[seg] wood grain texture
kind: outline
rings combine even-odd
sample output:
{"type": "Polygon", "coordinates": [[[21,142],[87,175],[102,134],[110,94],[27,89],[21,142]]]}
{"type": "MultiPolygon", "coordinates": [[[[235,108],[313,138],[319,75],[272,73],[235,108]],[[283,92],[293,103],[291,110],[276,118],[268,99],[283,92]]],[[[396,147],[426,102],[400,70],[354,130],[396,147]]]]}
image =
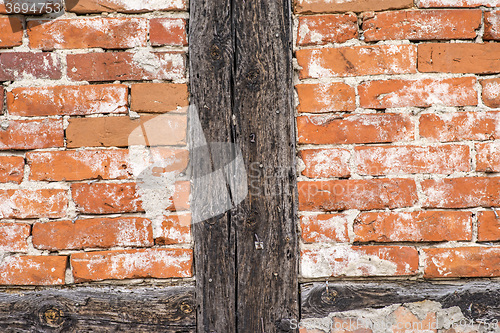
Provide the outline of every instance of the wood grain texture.
{"type": "Polygon", "coordinates": [[[185,287],[145,288],[128,288],[118,287],[100,288],[82,287],[71,289],[48,289],[41,291],[0,292],[0,332],[38,332],[79,332],[153,332],[182,333],[195,332],[195,310],[194,287],[185,287]]]}

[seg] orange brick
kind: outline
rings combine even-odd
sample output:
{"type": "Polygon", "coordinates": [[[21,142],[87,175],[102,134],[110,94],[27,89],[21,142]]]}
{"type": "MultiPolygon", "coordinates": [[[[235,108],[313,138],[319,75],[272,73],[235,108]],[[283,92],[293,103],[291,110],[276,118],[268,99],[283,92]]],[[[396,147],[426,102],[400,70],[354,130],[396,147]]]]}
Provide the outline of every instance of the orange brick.
{"type": "Polygon", "coordinates": [[[500,73],[500,59],[498,55],[500,51],[500,44],[490,43],[479,44],[467,43],[432,43],[430,44],[420,44],[418,47],[418,71],[423,72],[466,73],[488,74],[500,73]]]}
{"type": "Polygon", "coordinates": [[[61,63],[55,54],[44,52],[33,53],[29,52],[6,52],[4,53],[0,53],[0,81],[15,81],[25,79],[60,79],[62,75],[61,63]]]}
{"type": "Polygon", "coordinates": [[[400,107],[428,107],[433,105],[456,106],[462,106],[477,105],[478,101],[477,92],[474,87],[476,83],[476,79],[472,77],[467,77],[463,78],[439,79],[401,80],[368,81],[359,86],[360,102],[361,107],[380,109],[400,107]]]}
{"type": "Polygon", "coordinates": [[[347,216],[344,214],[316,214],[314,215],[310,215],[302,216],[300,219],[302,234],[302,238],[306,243],[327,242],[349,242],[347,216]]]}
{"type": "Polygon", "coordinates": [[[48,148],[60,147],[64,147],[64,133],[62,120],[54,119],[46,119],[42,120],[10,120],[3,123],[9,126],[5,129],[0,127],[0,150],[22,150],[48,148]]]}
{"type": "Polygon", "coordinates": [[[477,7],[481,6],[490,7],[495,7],[500,6],[500,0],[419,0],[418,4],[420,8],[424,8],[437,7],[435,8],[444,7],[477,7]]]}
{"type": "Polygon", "coordinates": [[[67,11],[79,14],[99,13],[108,12],[139,13],[154,11],[181,10],[186,10],[187,8],[185,0],[171,0],[155,2],[147,1],[137,1],[131,0],[127,1],[105,0],[66,0],[65,2],[67,11]]]}
{"type": "MultiPolygon", "coordinates": [[[[485,26],[484,37],[485,40],[500,40],[500,10],[495,10],[497,11],[488,11],[484,13],[484,22],[485,26]]],[[[499,4],[500,6],[500,1],[499,4]]]]}
{"type": "Polygon", "coordinates": [[[186,21],[185,19],[169,18],[154,18],[150,20],[150,40],[152,45],[155,46],[171,45],[178,46],[187,46],[186,21]]]}
{"type": "Polygon", "coordinates": [[[15,223],[0,223],[0,251],[7,252],[26,252],[28,249],[28,245],[27,240],[30,235],[31,230],[31,226],[27,224],[15,223]]]}
{"type": "Polygon", "coordinates": [[[310,78],[339,77],[369,75],[388,74],[397,74],[416,73],[416,65],[417,51],[415,46],[411,45],[376,45],[374,46],[361,46],[334,48],[310,49],[304,49],[296,51],[296,56],[298,63],[301,68],[299,75],[301,79],[310,78]]]}
{"type": "Polygon", "coordinates": [[[138,112],[144,112],[161,113],[178,110],[176,109],[179,107],[189,106],[188,98],[189,94],[187,84],[155,83],[141,83],[132,85],[131,92],[131,110],[138,112]]]}
{"type": "Polygon", "coordinates": [[[500,241],[500,219],[496,216],[500,216],[498,212],[496,215],[494,211],[484,211],[478,213],[478,241],[500,241]]]}
{"type": "Polygon", "coordinates": [[[489,172],[500,172],[500,142],[492,142],[486,143],[476,144],[476,171],[489,172]]]}
{"type": "Polygon", "coordinates": [[[481,247],[464,247],[462,248],[435,248],[423,250],[426,257],[424,267],[424,277],[429,278],[454,278],[477,277],[496,277],[500,276],[500,248],[496,247],[491,248],[481,247]]]}
{"type": "Polygon", "coordinates": [[[0,17],[0,48],[8,48],[17,46],[22,45],[23,27],[21,19],[18,17],[9,16],[11,17],[0,17]]]}
{"type": "Polygon", "coordinates": [[[309,16],[303,16],[299,17],[299,21],[297,41],[297,45],[322,45],[328,43],[343,43],[351,39],[357,38],[358,32],[357,16],[353,14],[345,14],[341,15],[331,15],[309,16]]]}
{"type": "Polygon", "coordinates": [[[416,274],[419,259],[417,250],[413,247],[391,246],[333,246],[310,250],[303,250],[301,257],[301,272],[303,277],[308,278],[326,277],[331,276],[337,277],[346,276],[387,276],[410,275],[416,274]]]}
{"type": "Polygon", "coordinates": [[[417,211],[415,212],[373,212],[361,213],[355,220],[354,225],[355,241],[362,242],[430,242],[453,241],[470,241],[472,238],[472,213],[460,211],[417,211]]]}
{"type": "Polygon", "coordinates": [[[85,17],[81,18],[59,19],[50,21],[46,20],[37,20],[29,21],[27,27],[29,44],[32,49],[52,50],[57,49],[81,49],[90,48],[121,49],[146,46],[148,35],[147,19],[143,18],[135,18],[85,17]]]}
{"type": "Polygon", "coordinates": [[[300,151],[299,156],[303,161],[305,165],[305,169],[301,173],[308,178],[346,177],[350,176],[350,169],[349,164],[351,156],[349,150],[345,149],[330,148],[328,149],[309,149],[300,151]]]}
{"type": "Polygon", "coordinates": [[[488,79],[484,80],[481,80],[481,84],[483,89],[482,92],[482,98],[485,105],[492,108],[500,108],[500,79],[488,79]]]}
{"type": "Polygon", "coordinates": [[[10,182],[20,184],[24,176],[24,158],[20,156],[0,156],[0,183],[6,183],[10,182]]]}
{"type": "Polygon", "coordinates": [[[65,216],[68,204],[67,191],[58,189],[42,189],[38,190],[24,189],[9,189],[7,190],[0,190],[0,202],[3,202],[0,206],[0,218],[16,218],[21,219],[44,218],[60,218],[65,216]]]}
{"type": "Polygon", "coordinates": [[[184,54],[177,52],[154,52],[145,54],[141,53],[121,52],[107,52],[103,53],[67,54],[68,74],[69,78],[76,81],[113,81],[118,80],[122,81],[133,80],[172,80],[185,78],[185,58],[184,54]]]}
{"type": "Polygon", "coordinates": [[[300,84],[296,85],[299,101],[297,108],[299,112],[316,113],[323,113],[335,111],[354,111],[356,108],[356,97],[354,88],[344,83],[335,82],[333,83],[305,84],[300,84]]]}
{"type": "Polygon", "coordinates": [[[482,207],[500,206],[500,198],[498,195],[498,190],[500,187],[500,178],[486,177],[476,177],[474,178],[463,178],[441,179],[436,180],[432,179],[428,179],[421,182],[422,190],[425,196],[423,203],[423,207],[438,208],[455,208],[482,207]]]}
{"type": "Polygon", "coordinates": [[[298,183],[299,201],[299,210],[306,211],[328,211],[354,209],[365,210],[407,207],[411,206],[416,203],[417,199],[416,185],[414,181],[410,179],[373,179],[369,180],[342,180],[320,181],[302,181],[298,183]]]}
{"type": "Polygon", "coordinates": [[[327,115],[323,116],[301,116],[297,118],[298,140],[299,144],[340,144],[363,143],[375,143],[405,141],[414,139],[414,126],[411,120],[408,116],[400,114],[356,114],[358,115],[340,116],[327,115]]]}
{"type": "Polygon", "coordinates": [[[121,217],[116,218],[79,219],[74,222],[70,221],[57,221],[45,223],[35,223],[33,227],[33,244],[35,248],[54,251],[58,250],[71,249],[75,250],[89,248],[110,248],[116,246],[131,246],[146,247],[154,245],[152,225],[148,219],[136,217],[121,217]]]}
{"type": "Polygon", "coordinates": [[[128,113],[128,88],[124,85],[109,84],[107,85],[63,86],[46,87],[38,88],[16,88],[7,94],[7,103],[9,114],[17,116],[40,116],[63,115],[83,115],[107,113],[128,113]]]}
{"type": "MultiPolygon", "coordinates": [[[[332,329],[331,332],[334,333],[373,333],[373,331],[366,327],[369,327],[368,322],[364,322],[362,318],[356,318],[354,317],[346,319],[347,318],[341,318],[333,317],[332,329]]],[[[318,331],[318,333],[323,333],[319,331],[318,331]]]]}
{"type": "Polygon", "coordinates": [[[191,243],[191,214],[180,214],[178,215],[171,215],[165,216],[161,224],[160,228],[158,228],[158,233],[155,237],[155,244],[167,245],[185,243],[191,243]]]}
{"type": "Polygon", "coordinates": [[[459,39],[476,39],[477,31],[481,27],[482,14],[481,10],[414,10],[411,11],[383,12],[365,16],[362,27],[366,41],[394,40],[436,40],[459,39]]]}
{"type": "Polygon", "coordinates": [[[192,250],[186,249],[166,249],[156,248],[154,249],[130,250],[122,250],[82,253],[76,253],[71,256],[71,264],[75,281],[77,283],[89,281],[96,281],[116,279],[151,278],[192,277],[192,250]]]}
{"type": "Polygon", "coordinates": [[[0,285],[59,285],[64,284],[67,260],[67,256],[22,256],[20,257],[6,257],[0,264],[0,270],[2,273],[0,276],[0,285]]]}
{"type": "Polygon", "coordinates": [[[413,6],[413,0],[355,0],[351,1],[339,0],[299,0],[295,2],[295,11],[299,13],[312,13],[335,12],[346,12],[350,11],[354,12],[375,11],[379,11],[391,9],[396,9],[407,8],[413,6]]]}
{"type": "Polygon", "coordinates": [[[406,307],[400,306],[394,311],[392,315],[394,318],[393,325],[388,331],[395,333],[421,332],[432,333],[437,333],[437,325],[436,312],[432,312],[424,313],[421,315],[416,315],[406,307]],[[423,319],[418,318],[422,317],[423,319]]]}
{"type": "Polygon", "coordinates": [[[442,146],[428,147],[416,146],[398,146],[356,147],[356,162],[358,173],[365,175],[382,175],[398,173],[420,173],[449,174],[462,171],[470,171],[470,154],[469,147],[465,145],[444,145],[442,146]]]}

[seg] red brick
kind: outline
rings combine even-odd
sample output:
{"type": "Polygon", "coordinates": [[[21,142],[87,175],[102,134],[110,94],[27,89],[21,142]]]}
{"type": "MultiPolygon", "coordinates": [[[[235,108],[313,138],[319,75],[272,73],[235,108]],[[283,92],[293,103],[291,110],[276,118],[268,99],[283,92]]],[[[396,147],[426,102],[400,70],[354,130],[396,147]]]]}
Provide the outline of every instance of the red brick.
{"type": "Polygon", "coordinates": [[[478,241],[500,241],[500,218],[498,217],[500,212],[496,214],[492,211],[484,211],[478,213],[478,241]]]}
{"type": "Polygon", "coordinates": [[[155,83],[141,83],[132,85],[131,92],[131,110],[138,112],[143,112],[162,113],[171,111],[175,111],[179,107],[189,106],[188,98],[189,94],[187,84],[155,83]]]}
{"type": "Polygon", "coordinates": [[[345,149],[330,148],[328,149],[309,149],[300,151],[299,156],[303,161],[305,165],[305,169],[302,171],[302,175],[310,178],[347,177],[350,176],[350,169],[349,164],[351,156],[349,150],[345,149]]]}
{"type": "Polygon", "coordinates": [[[50,218],[60,218],[65,216],[68,204],[67,191],[59,189],[42,189],[38,190],[24,189],[9,189],[5,190],[0,190],[0,218],[13,218],[24,219],[41,218],[45,217],[50,218]]]}
{"type": "MultiPolygon", "coordinates": [[[[484,13],[484,22],[485,26],[484,37],[485,40],[500,40],[500,12],[498,9],[497,11],[493,11],[487,12],[484,13]]],[[[500,6],[500,1],[499,4],[500,6]]]]}
{"type": "Polygon", "coordinates": [[[0,274],[0,285],[59,285],[64,284],[67,260],[67,256],[22,256],[20,257],[6,257],[0,264],[0,270],[3,274],[0,274]]]}
{"type": "Polygon", "coordinates": [[[52,119],[46,119],[42,120],[11,120],[4,123],[9,125],[7,129],[0,128],[0,150],[23,150],[60,147],[64,147],[64,133],[62,120],[52,119]]]}
{"type": "Polygon", "coordinates": [[[377,45],[373,46],[361,46],[334,48],[310,49],[304,49],[296,51],[296,56],[298,63],[301,68],[299,75],[301,79],[310,78],[339,77],[369,75],[388,74],[397,74],[416,73],[416,66],[417,50],[414,45],[377,45]]]}
{"type": "Polygon", "coordinates": [[[171,45],[178,46],[187,46],[186,21],[185,19],[169,18],[154,18],[150,20],[150,40],[152,45],[155,46],[171,45]]]}
{"type": "Polygon", "coordinates": [[[408,116],[400,114],[355,114],[357,115],[341,116],[326,115],[322,116],[301,116],[297,118],[298,140],[299,144],[340,144],[363,143],[375,143],[413,140],[414,136],[414,126],[411,120],[408,116]]]}
{"type": "Polygon", "coordinates": [[[429,44],[420,44],[418,47],[418,71],[423,72],[466,73],[490,74],[495,73],[500,73],[500,59],[498,55],[500,51],[500,44],[490,43],[479,44],[467,43],[433,43],[429,44]]]}
{"type": "Polygon", "coordinates": [[[423,114],[420,118],[420,135],[425,138],[435,141],[448,142],[452,141],[475,140],[493,140],[500,137],[500,112],[459,112],[457,113],[447,113],[438,115],[434,113],[428,114],[423,114]]]}
{"type": "Polygon", "coordinates": [[[365,41],[395,40],[436,40],[459,39],[471,39],[476,38],[477,32],[481,25],[482,15],[481,10],[435,10],[419,11],[408,11],[384,12],[365,16],[362,28],[364,32],[365,41]]]}
{"type": "Polygon", "coordinates": [[[479,247],[465,247],[461,248],[440,248],[424,249],[425,256],[424,273],[425,278],[449,278],[484,277],[495,277],[500,276],[500,248],[496,247],[491,248],[479,247]]]}
{"type": "Polygon", "coordinates": [[[418,211],[414,212],[373,212],[361,213],[354,222],[355,241],[360,242],[430,242],[453,241],[470,241],[472,238],[472,213],[460,211],[418,211]]]}
{"type": "Polygon", "coordinates": [[[437,7],[435,8],[444,7],[477,7],[481,6],[490,7],[495,7],[500,6],[500,0],[420,0],[418,4],[420,8],[424,8],[437,7]]]}
{"type": "Polygon", "coordinates": [[[472,77],[467,77],[463,78],[439,79],[401,80],[370,81],[363,83],[358,87],[360,98],[360,106],[366,108],[371,108],[380,109],[402,107],[428,107],[433,105],[456,106],[462,106],[477,105],[478,101],[477,92],[474,87],[477,81],[472,77]]]}
{"type": "Polygon", "coordinates": [[[26,224],[16,223],[0,223],[0,251],[7,252],[26,252],[28,249],[28,245],[27,240],[30,235],[31,229],[30,225],[26,224]]]}
{"type": "Polygon", "coordinates": [[[379,11],[391,9],[396,9],[407,8],[413,6],[413,0],[355,0],[351,1],[339,0],[299,0],[295,2],[295,12],[302,13],[312,13],[335,12],[350,12],[379,11]]]}
{"type": "Polygon", "coordinates": [[[476,171],[487,172],[500,172],[500,142],[492,142],[486,143],[476,144],[476,171]]]}
{"type": "Polygon", "coordinates": [[[304,211],[328,211],[354,209],[362,210],[383,209],[391,209],[411,206],[416,203],[417,199],[416,185],[414,181],[410,179],[382,179],[360,180],[355,180],[308,181],[302,181],[298,183],[299,199],[299,210],[304,211]]]}
{"type": "MultiPolygon", "coordinates": [[[[393,319],[392,324],[388,331],[395,333],[421,332],[432,333],[437,333],[437,316],[435,310],[426,310],[417,314],[413,313],[418,311],[415,311],[409,306],[399,306],[392,314],[393,319]]],[[[417,304],[417,308],[422,309],[424,304],[417,304]]],[[[388,323],[387,316],[386,318],[388,323]]]]}
{"type": "Polygon", "coordinates": [[[67,145],[69,148],[90,147],[125,147],[132,145],[164,146],[181,145],[186,145],[187,115],[179,114],[168,114],[160,116],[144,115],[137,119],[132,119],[128,116],[120,117],[75,118],[69,120],[69,124],[66,130],[67,145]]]}
{"type": "Polygon", "coordinates": [[[65,0],[67,12],[68,11],[80,14],[111,12],[138,13],[142,12],[176,10],[186,10],[187,8],[185,0],[176,0],[158,1],[154,2],[150,1],[122,0],[118,1],[114,0],[65,0]]]}
{"type": "Polygon", "coordinates": [[[0,183],[6,183],[10,182],[20,184],[24,176],[24,158],[20,156],[0,156],[0,183]]]}
{"type": "Polygon", "coordinates": [[[35,223],[33,227],[33,244],[37,249],[50,250],[54,251],[59,250],[70,249],[75,250],[89,248],[110,248],[116,246],[130,246],[147,247],[153,245],[153,233],[151,221],[145,218],[133,217],[120,217],[116,218],[78,219],[74,223],[71,221],[58,221],[43,223],[35,223]]]}
{"type": "Polygon", "coordinates": [[[9,17],[0,17],[0,48],[8,48],[17,46],[22,45],[23,29],[22,22],[20,18],[11,16],[9,17]]]}
{"type": "Polygon", "coordinates": [[[155,243],[163,245],[179,244],[183,243],[188,245],[191,241],[191,214],[179,214],[177,215],[171,215],[165,216],[157,230],[158,233],[155,236],[155,243]]]}
{"type": "Polygon", "coordinates": [[[327,242],[349,242],[348,229],[348,222],[346,214],[317,214],[315,215],[310,215],[302,216],[300,219],[302,234],[302,238],[306,243],[327,242]]]}
{"type": "Polygon", "coordinates": [[[131,80],[168,80],[181,79],[185,77],[185,58],[184,54],[177,52],[155,52],[151,53],[111,52],[104,53],[67,54],[68,74],[70,79],[78,81],[113,81],[118,80],[122,81],[131,80]]]}
{"type": "Polygon", "coordinates": [[[358,173],[364,175],[383,175],[397,173],[415,174],[413,173],[447,174],[470,171],[470,157],[469,147],[465,145],[446,145],[437,147],[407,146],[398,146],[356,147],[356,161],[358,173]]]}
{"type": "Polygon", "coordinates": [[[299,112],[318,113],[323,113],[335,111],[354,111],[356,108],[356,96],[354,88],[344,83],[336,82],[330,83],[308,84],[300,84],[296,85],[299,101],[297,108],[299,112]]]}
{"type": "Polygon", "coordinates": [[[56,54],[48,53],[8,52],[6,53],[0,53],[0,81],[13,81],[25,79],[60,79],[62,74],[61,69],[61,64],[56,54]]]}
{"type": "Polygon", "coordinates": [[[475,178],[464,178],[442,179],[435,180],[433,179],[428,179],[421,182],[422,190],[425,196],[423,203],[423,207],[440,208],[457,208],[480,207],[500,206],[500,199],[498,192],[500,185],[500,178],[477,177],[475,178]]]}
{"type": "Polygon", "coordinates": [[[110,84],[105,85],[63,86],[59,86],[36,88],[16,88],[7,94],[7,104],[10,115],[21,116],[41,116],[64,115],[83,115],[113,113],[128,113],[128,87],[124,85],[110,84]]]}
{"type": "Polygon", "coordinates": [[[105,251],[82,253],[76,253],[71,256],[71,264],[75,281],[77,283],[89,281],[96,281],[116,279],[151,278],[192,277],[192,250],[188,249],[166,249],[156,248],[154,249],[126,250],[105,251]]]}
{"type": "Polygon", "coordinates": [[[147,19],[143,18],[121,18],[85,17],[81,18],[59,19],[50,21],[46,20],[37,20],[29,21],[27,27],[30,48],[35,49],[49,50],[60,49],[76,49],[93,48],[116,49],[124,49],[142,46],[146,46],[148,37],[147,19]]]}
{"type": "Polygon", "coordinates": [[[358,31],[357,16],[353,14],[345,14],[341,15],[331,15],[309,16],[303,16],[299,17],[299,21],[297,41],[297,45],[321,45],[329,43],[343,43],[347,41],[358,37],[358,31]]]}
{"type": "Polygon", "coordinates": [[[388,276],[415,275],[418,268],[418,253],[416,249],[412,247],[390,246],[333,246],[310,250],[303,250],[301,258],[301,272],[303,277],[308,278],[325,277],[332,276],[336,277],[345,276],[388,276]]]}
{"type": "Polygon", "coordinates": [[[484,80],[481,80],[481,84],[483,89],[482,92],[482,98],[485,105],[492,108],[500,108],[500,79],[488,79],[484,80]]]}

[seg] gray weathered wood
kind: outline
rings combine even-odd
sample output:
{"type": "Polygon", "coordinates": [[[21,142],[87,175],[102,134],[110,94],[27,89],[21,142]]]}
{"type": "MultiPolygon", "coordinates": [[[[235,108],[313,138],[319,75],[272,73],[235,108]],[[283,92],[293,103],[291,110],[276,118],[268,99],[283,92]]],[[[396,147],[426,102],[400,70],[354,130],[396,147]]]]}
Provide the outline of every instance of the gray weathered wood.
{"type": "Polygon", "coordinates": [[[194,287],[136,288],[102,288],[80,287],[69,289],[48,289],[40,291],[18,291],[0,292],[0,332],[7,332],[131,332],[155,332],[178,333],[195,332],[195,310],[194,287]]]}

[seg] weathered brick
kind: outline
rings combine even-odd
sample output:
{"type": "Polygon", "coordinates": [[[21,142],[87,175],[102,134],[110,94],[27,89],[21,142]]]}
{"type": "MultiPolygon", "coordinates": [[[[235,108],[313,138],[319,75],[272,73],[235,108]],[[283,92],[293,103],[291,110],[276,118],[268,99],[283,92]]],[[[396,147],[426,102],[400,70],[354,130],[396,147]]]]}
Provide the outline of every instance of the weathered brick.
{"type": "Polygon", "coordinates": [[[457,208],[480,207],[500,206],[500,196],[497,194],[500,187],[500,178],[488,177],[477,177],[473,178],[463,178],[441,179],[436,180],[432,179],[428,179],[421,182],[422,190],[425,196],[423,203],[423,207],[438,208],[457,208]]]}
{"type": "Polygon", "coordinates": [[[71,264],[75,281],[77,283],[89,281],[95,281],[115,279],[148,278],[159,278],[188,277],[192,277],[192,250],[188,249],[166,249],[156,248],[154,249],[124,250],[105,251],[82,253],[76,253],[71,256],[71,264]]]}
{"type": "Polygon", "coordinates": [[[398,9],[411,7],[413,4],[413,0],[355,0],[351,1],[339,0],[299,0],[295,2],[295,11],[299,13],[312,13],[335,12],[350,12],[379,11],[391,9],[398,9]]]}
{"type": "Polygon", "coordinates": [[[357,16],[353,14],[344,14],[342,15],[331,15],[309,16],[303,16],[299,17],[299,22],[297,40],[297,45],[322,45],[328,43],[342,43],[358,37],[358,31],[357,16]]]}
{"type": "Polygon", "coordinates": [[[142,12],[176,10],[187,10],[186,0],[147,1],[125,0],[65,0],[67,12],[68,11],[80,14],[111,12],[138,13],[142,12]]]}
{"type": "Polygon", "coordinates": [[[459,39],[471,39],[475,38],[477,34],[476,30],[481,27],[482,14],[481,10],[414,10],[411,11],[383,12],[365,16],[362,28],[364,32],[365,41],[395,40],[436,40],[459,39]]]}
{"type": "Polygon", "coordinates": [[[0,218],[13,218],[24,219],[41,218],[45,217],[50,218],[60,218],[65,216],[68,204],[67,191],[59,189],[8,189],[6,190],[0,190],[0,218]]]}
{"type": "Polygon", "coordinates": [[[21,116],[40,116],[63,115],[81,115],[115,113],[128,113],[128,87],[124,85],[112,84],[105,85],[63,86],[44,87],[16,88],[7,93],[7,105],[10,115],[21,116]]]}
{"type": "Polygon", "coordinates": [[[0,183],[6,183],[10,182],[19,184],[22,180],[24,175],[24,158],[20,156],[0,156],[0,183]]]}
{"type": "Polygon", "coordinates": [[[422,44],[418,45],[418,71],[423,72],[466,73],[488,74],[500,73],[500,59],[498,55],[500,51],[500,44],[490,43],[479,44],[467,43],[432,43],[430,44],[422,44]]]}
{"type": "Polygon", "coordinates": [[[481,6],[490,7],[495,7],[500,6],[500,0],[419,0],[418,4],[420,8],[429,8],[433,7],[437,8],[444,7],[477,7],[481,6]]]}
{"type": "Polygon", "coordinates": [[[500,112],[459,112],[455,113],[436,114],[434,113],[420,115],[420,135],[425,138],[436,141],[446,142],[468,140],[492,140],[500,138],[500,112]]]}
{"type": "Polygon", "coordinates": [[[404,141],[412,140],[414,137],[414,127],[412,121],[408,116],[400,114],[366,114],[358,115],[340,116],[329,115],[313,116],[301,116],[297,118],[298,140],[299,144],[339,144],[362,143],[374,143],[404,141]]]}
{"type": "Polygon", "coordinates": [[[300,217],[300,222],[302,233],[302,238],[306,243],[327,242],[349,242],[347,216],[344,214],[316,214],[314,215],[308,215],[300,217]]]}
{"type": "Polygon", "coordinates": [[[383,175],[397,173],[403,173],[410,174],[419,173],[450,174],[454,172],[463,172],[470,171],[470,150],[468,146],[464,145],[444,145],[442,146],[389,146],[367,147],[356,147],[356,162],[358,173],[365,175],[383,175]]]}
{"type": "Polygon", "coordinates": [[[301,79],[308,78],[339,77],[367,75],[388,74],[397,74],[416,73],[417,48],[413,45],[376,45],[374,46],[361,46],[334,48],[308,49],[304,49],[296,51],[296,56],[298,63],[301,68],[299,75],[301,79]]]}
{"type": "Polygon", "coordinates": [[[485,105],[492,108],[500,108],[500,79],[488,79],[484,80],[481,80],[482,90],[482,98],[485,105]]]}
{"type": "Polygon", "coordinates": [[[418,211],[414,212],[371,212],[361,213],[354,222],[354,230],[355,236],[354,241],[363,242],[430,242],[453,241],[470,241],[472,238],[472,213],[460,211],[418,211]]]}
{"type": "Polygon", "coordinates": [[[155,235],[155,243],[163,245],[179,244],[184,243],[186,244],[191,242],[191,216],[188,212],[187,214],[170,215],[163,217],[165,218],[161,221],[161,225],[157,228],[155,235]]]}
{"type": "Polygon", "coordinates": [[[354,111],[356,108],[356,96],[354,88],[344,83],[336,82],[331,83],[303,84],[296,85],[299,101],[297,108],[299,112],[318,113],[323,113],[335,111],[354,111]]]}
{"type": "Polygon", "coordinates": [[[308,250],[303,250],[301,257],[301,273],[303,277],[308,278],[351,276],[384,276],[415,275],[418,268],[418,253],[416,249],[412,247],[392,246],[334,246],[308,250]]]}
{"type": "Polygon", "coordinates": [[[70,119],[69,124],[66,130],[67,146],[70,148],[87,147],[126,147],[130,145],[166,146],[177,145],[185,145],[186,141],[187,119],[187,115],[179,114],[170,114],[159,116],[142,116],[138,119],[132,119],[128,116],[118,117],[78,118],[70,119]]]}
{"type": "Polygon", "coordinates": [[[357,179],[355,180],[308,181],[302,181],[298,183],[299,201],[299,210],[306,211],[328,211],[354,209],[365,210],[409,207],[416,203],[417,199],[416,183],[410,179],[379,179],[361,180],[357,179]]]}
{"type": "Polygon", "coordinates": [[[478,213],[478,241],[500,241],[500,218],[498,218],[499,214],[492,211],[484,211],[478,213]]]}
{"type": "Polygon", "coordinates": [[[185,19],[171,18],[154,18],[150,20],[150,32],[149,32],[151,44],[154,46],[172,45],[177,46],[187,46],[186,21],[185,19]]]}
{"type": "Polygon", "coordinates": [[[30,235],[31,229],[30,225],[26,224],[16,223],[0,223],[0,251],[7,252],[26,252],[28,249],[28,245],[27,240],[30,235]]]}
{"type": "Polygon", "coordinates": [[[302,171],[302,175],[310,178],[347,177],[350,176],[350,169],[349,164],[351,155],[348,149],[329,148],[327,149],[309,149],[300,151],[299,156],[303,161],[305,165],[305,169],[302,171]]]}
{"type": "Polygon", "coordinates": [[[60,79],[62,75],[61,64],[56,54],[48,53],[10,52],[5,53],[0,53],[0,81],[13,81],[25,79],[60,79]]]}
{"type": "Polygon", "coordinates": [[[67,256],[23,256],[19,257],[10,257],[4,258],[0,264],[0,285],[59,285],[64,284],[67,260],[67,256]]]}
{"type": "Polygon", "coordinates": [[[23,29],[22,22],[20,18],[11,16],[9,17],[0,17],[0,48],[8,48],[17,46],[22,45],[23,29]]]}
{"type": "Polygon", "coordinates": [[[35,248],[54,251],[58,250],[71,249],[75,250],[89,248],[110,248],[116,246],[131,246],[146,247],[154,245],[152,225],[148,219],[137,217],[121,217],[117,218],[78,219],[74,223],[71,221],[58,221],[43,223],[35,223],[33,227],[33,236],[32,241],[35,248]]]}
{"type": "Polygon", "coordinates": [[[476,171],[487,172],[500,172],[500,142],[492,142],[486,143],[476,144],[476,171]]]}
{"type": "Polygon", "coordinates": [[[4,108],[4,97],[5,91],[3,87],[4,86],[0,86],[0,115],[4,113],[3,106],[4,108]]]}
{"type": "Polygon", "coordinates": [[[60,147],[64,147],[64,133],[62,120],[52,119],[45,119],[43,120],[11,120],[4,123],[8,125],[7,129],[0,128],[0,150],[23,150],[60,147]]]}
{"type": "Polygon", "coordinates": [[[448,278],[485,277],[495,277],[500,276],[500,248],[496,247],[489,248],[481,247],[464,247],[460,248],[432,248],[423,250],[425,254],[426,258],[424,262],[424,277],[429,278],[448,278]]]}
{"type": "Polygon", "coordinates": [[[179,107],[188,106],[188,88],[186,84],[154,83],[141,83],[132,85],[131,90],[131,110],[138,112],[143,112],[162,113],[171,111],[175,111],[179,107]]]}
{"type": "Polygon", "coordinates": [[[50,20],[37,20],[29,21],[27,27],[30,48],[35,49],[49,50],[60,49],[78,49],[93,48],[116,49],[124,49],[142,46],[146,46],[148,37],[148,21],[144,18],[135,18],[86,17],[82,18],[77,18],[50,20]]]}
{"type": "Polygon", "coordinates": [[[465,77],[463,78],[440,79],[399,80],[370,81],[363,83],[358,87],[360,98],[360,106],[366,108],[371,108],[380,109],[402,107],[428,107],[433,105],[456,106],[462,106],[477,105],[478,101],[477,92],[474,87],[477,81],[474,77],[465,77]]]}
{"type": "Polygon", "coordinates": [[[500,10],[495,10],[497,11],[488,11],[484,13],[484,22],[485,26],[484,37],[485,40],[500,40],[500,10]]]}
{"type": "Polygon", "coordinates": [[[116,52],[73,54],[67,54],[68,76],[72,79],[78,81],[113,81],[118,80],[122,81],[131,80],[168,80],[181,79],[185,77],[185,58],[184,54],[177,52],[154,52],[150,53],[146,51],[137,53],[125,52],[116,52]]]}

